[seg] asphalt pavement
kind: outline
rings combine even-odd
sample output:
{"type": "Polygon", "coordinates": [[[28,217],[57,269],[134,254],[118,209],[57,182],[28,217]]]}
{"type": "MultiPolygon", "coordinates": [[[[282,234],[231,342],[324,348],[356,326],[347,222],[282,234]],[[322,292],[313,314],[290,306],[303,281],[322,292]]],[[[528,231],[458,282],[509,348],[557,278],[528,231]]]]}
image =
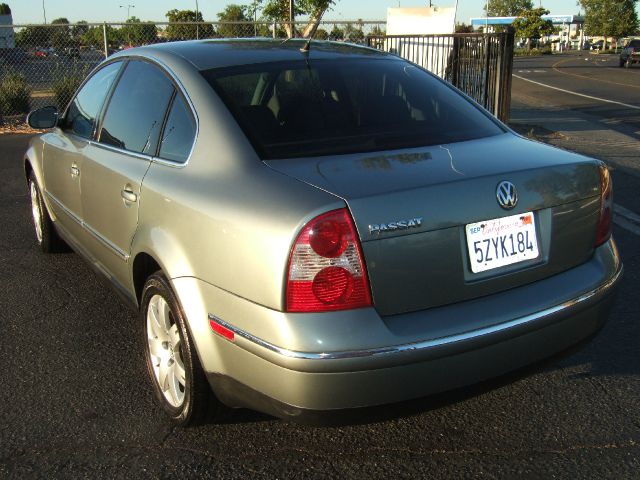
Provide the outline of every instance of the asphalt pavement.
{"type": "MultiPolygon", "coordinates": [[[[136,317],[74,252],[45,256],[38,251],[32,231],[29,202],[21,161],[29,136],[0,135],[0,306],[2,337],[0,352],[0,478],[193,478],[516,478],[637,478],[640,467],[640,309],[636,300],[640,285],[640,236],[616,222],[613,231],[627,269],[609,322],[594,340],[576,353],[491,382],[443,395],[343,416],[327,427],[297,425],[246,410],[235,411],[221,423],[186,429],[173,429],[155,406],[146,379],[136,317]]],[[[606,159],[614,169],[616,203],[630,212],[640,213],[637,194],[640,190],[639,152],[632,142],[639,139],[624,125],[606,125],[614,115],[594,115],[601,105],[567,104],[558,91],[515,79],[513,101],[514,123],[539,139],[606,159]],[[599,145],[581,143],[565,125],[582,121],[579,133],[598,128],[599,145]],[[630,145],[620,149],[606,144],[623,135],[630,145]]]]}

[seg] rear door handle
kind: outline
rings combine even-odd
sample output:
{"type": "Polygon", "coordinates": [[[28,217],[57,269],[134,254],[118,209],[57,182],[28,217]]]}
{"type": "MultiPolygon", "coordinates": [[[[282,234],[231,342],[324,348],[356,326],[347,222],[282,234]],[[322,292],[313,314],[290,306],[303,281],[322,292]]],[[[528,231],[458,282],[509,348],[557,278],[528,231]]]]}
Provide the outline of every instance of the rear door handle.
{"type": "Polygon", "coordinates": [[[70,172],[72,177],[76,177],[79,176],[80,172],[79,168],[75,165],[72,165],[70,169],[70,172]]]}
{"type": "Polygon", "coordinates": [[[124,187],[126,188],[121,191],[121,196],[125,201],[133,203],[137,201],[138,196],[128,187],[124,187]]]}

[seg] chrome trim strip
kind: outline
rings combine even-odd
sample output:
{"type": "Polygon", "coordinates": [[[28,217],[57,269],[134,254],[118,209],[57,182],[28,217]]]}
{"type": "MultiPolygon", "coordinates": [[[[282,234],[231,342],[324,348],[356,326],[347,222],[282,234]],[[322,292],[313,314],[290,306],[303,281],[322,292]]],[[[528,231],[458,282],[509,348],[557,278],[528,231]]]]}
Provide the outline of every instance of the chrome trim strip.
{"type": "Polygon", "coordinates": [[[106,144],[100,142],[95,140],[88,140],[88,143],[93,146],[109,151],[126,155],[132,157],[151,162],[153,161],[153,157],[149,155],[133,151],[123,149],[106,144]]]}
{"type": "Polygon", "coordinates": [[[126,262],[127,262],[130,257],[131,256],[115,245],[107,239],[85,222],[83,220],[82,224],[86,230],[94,236],[98,240],[104,245],[113,251],[117,255],[126,262]]]}
{"type": "Polygon", "coordinates": [[[318,353],[297,351],[281,348],[240,329],[211,314],[208,315],[209,319],[230,330],[235,334],[270,351],[287,358],[299,360],[339,360],[399,354],[407,352],[413,352],[451,345],[506,331],[544,318],[574,307],[604,292],[613,286],[623,273],[620,266],[617,271],[609,280],[598,287],[576,298],[553,307],[500,324],[446,337],[406,344],[360,350],[329,352],[318,353]]]}
{"type": "Polygon", "coordinates": [[[72,219],[82,227],[84,228],[99,241],[104,245],[110,249],[117,255],[126,262],[130,259],[130,255],[115,245],[107,239],[63,205],[58,199],[45,189],[46,196],[50,199],[72,219]]]}
{"type": "Polygon", "coordinates": [[[61,210],[73,220],[81,226],[84,225],[82,221],[76,214],[71,211],[58,200],[55,196],[45,189],[45,195],[58,206],[61,210]]]}

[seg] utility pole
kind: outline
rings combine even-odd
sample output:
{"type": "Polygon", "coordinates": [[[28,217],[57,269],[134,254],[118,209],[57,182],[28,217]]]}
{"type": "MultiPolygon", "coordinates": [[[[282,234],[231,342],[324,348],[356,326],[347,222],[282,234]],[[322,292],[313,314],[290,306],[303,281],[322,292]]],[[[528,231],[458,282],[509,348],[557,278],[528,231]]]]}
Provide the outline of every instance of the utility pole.
{"type": "Polygon", "coordinates": [[[42,0],[42,7],[43,11],[44,21],[45,25],[47,23],[46,16],[45,4],[45,0],[42,0]]]}

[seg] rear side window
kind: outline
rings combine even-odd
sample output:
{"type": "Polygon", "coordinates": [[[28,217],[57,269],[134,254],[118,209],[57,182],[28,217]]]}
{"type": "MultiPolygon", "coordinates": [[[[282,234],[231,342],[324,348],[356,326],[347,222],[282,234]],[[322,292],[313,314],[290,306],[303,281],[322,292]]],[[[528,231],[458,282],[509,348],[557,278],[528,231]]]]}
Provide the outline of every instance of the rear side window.
{"type": "Polygon", "coordinates": [[[150,155],[155,155],[163,122],[167,108],[174,91],[174,86],[162,71],[150,63],[139,61],[131,61],[126,67],[108,105],[99,136],[100,142],[119,148],[150,155]]]}
{"type": "Polygon", "coordinates": [[[195,121],[190,109],[181,94],[177,94],[174,100],[168,116],[167,121],[160,144],[159,157],[165,159],[176,162],[182,163],[186,162],[195,139],[196,127],[195,121]]]}
{"type": "Polygon", "coordinates": [[[397,149],[458,142],[501,134],[504,130],[477,107],[451,88],[418,67],[398,59],[371,59],[354,58],[341,60],[306,60],[262,64],[209,70],[202,73],[226,104],[261,156],[270,159],[314,156],[397,149]]]}
{"type": "Polygon", "coordinates": [[[97,72],[87,81],[74,99],[70,104],[62,128],[65,130],[87,139],[93,138],[92,137],[97,117],[101,109],[107,95],[123,62],[116,62],[108,65],[97,72]]]}
{"type": "Polygon", "coordinates": [[[636,49],[640,49],[640,40],[633,40],[629,43],[628,47],[630,47],[636,49]]]}

